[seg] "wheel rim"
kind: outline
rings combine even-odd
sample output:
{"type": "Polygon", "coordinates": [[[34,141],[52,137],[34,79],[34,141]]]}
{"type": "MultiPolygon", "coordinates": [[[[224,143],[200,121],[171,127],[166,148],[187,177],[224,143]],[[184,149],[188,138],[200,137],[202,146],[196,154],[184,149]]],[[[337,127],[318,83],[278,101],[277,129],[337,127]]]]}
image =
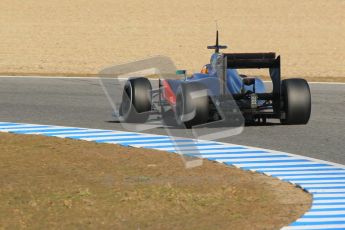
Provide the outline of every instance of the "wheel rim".
{"type": "Polygon", "coordinates": [[[120,110],[120,114],[121,116],[125,116],[130,112],[132,105],[132,88],[130,83],[126,83],[123,93],[121,106],[120,110]]]}

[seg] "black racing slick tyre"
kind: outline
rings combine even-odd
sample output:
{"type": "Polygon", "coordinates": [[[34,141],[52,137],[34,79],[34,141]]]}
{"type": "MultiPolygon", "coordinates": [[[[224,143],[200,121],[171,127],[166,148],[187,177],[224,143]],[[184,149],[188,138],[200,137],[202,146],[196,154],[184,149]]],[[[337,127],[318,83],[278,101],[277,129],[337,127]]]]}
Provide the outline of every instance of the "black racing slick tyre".
{"type": "Polygon", "coordinates": [[[311,112],[311,95],[309,86],[306,80],[297,78],[292,79],[286,79],[282,81],[281,90],[282,90],[283,110],[285,113],[285,118],[281,119],[281,123],[289,125],[298,124],[307,124],[309,120],[311,112]]]}
{"type": "Polygon", "coordinates": [[[176,109],[175,113],[177,123],[180,125],[184,125],[186,128],[190,128],[194,126],[202,124],[207,123],[209,116],[209,100],[207,88],[203,84],[196,82],[191,83],[182,83],[177,93],[176,100],[176,109]]]}
{"type": "Polygon", "coordinates": [[[125,122],[136,123],[142,123],[146,122],[149,116],[149,112],[151,111],[152,105],[152,94],[151,96],[152,87],[150,81],[146,78],[141,77],[137,78],[129,79],[126,83],[123,90],[122,101],[120,108],[120,115],[125,122]]]}

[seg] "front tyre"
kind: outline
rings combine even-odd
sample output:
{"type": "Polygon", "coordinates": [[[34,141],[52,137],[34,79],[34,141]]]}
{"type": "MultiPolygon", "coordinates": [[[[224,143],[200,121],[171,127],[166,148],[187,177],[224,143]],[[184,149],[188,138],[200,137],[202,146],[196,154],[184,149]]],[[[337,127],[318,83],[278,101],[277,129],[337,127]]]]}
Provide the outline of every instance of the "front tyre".
{"type": "Polygon", "coordinates": [[[123,90],[122,101],[120,108],[120,115],[125,122],[134,123],[142,123],[146,122],[149,116],[149,111],[151,111],[152,105],[152,98],[151,94],[152,88],[150,81],[146,78],[142,77],[138,78],[129,79],[126,83],[123,90]]]}
{"type": "Polygon", "coordinates": [[[311,112],[311,95],[309,86],[306,80],[297,78],[293,79],[287,79],[283,80],[281,85],[283,105],[283,110],[285,113],[285,118],[281,119],[281,123],[290,125],[295,124],[307,124],[309,120],[311,112]]]}

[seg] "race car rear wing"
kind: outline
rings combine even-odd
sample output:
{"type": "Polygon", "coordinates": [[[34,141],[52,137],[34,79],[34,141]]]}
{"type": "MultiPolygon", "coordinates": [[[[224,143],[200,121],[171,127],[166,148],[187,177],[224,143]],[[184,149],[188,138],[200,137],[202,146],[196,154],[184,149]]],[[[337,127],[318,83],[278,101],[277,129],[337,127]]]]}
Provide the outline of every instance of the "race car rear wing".
{"type": "Polygon", "coordinates": [[[276,56],[277,55],[273,52],[269,52],[265,53],[224,53],[228,58],[229,59],[274,59],[276,56]]]}
{"type": "Polygon", "coordinates": [[[227,61],[227,68],[239,69],[250,68],[279,68],[280,66],[280,59],[279,55],[276,59],[276,54],[271,52],[269,53],[226,53],[225,52],[224,57],[227,61]]]}
{"type": "MultiPolygon", "coordinates": [[[[276,53],[270,52],[268,53],[223,53],[222,57],[221,66],[223,70],[221,74],[223,81],[221,82],[226,82],[226,69],[230,68],[233,69],[244,69],[265,68],[269,68],[269,75],[272,81],[273,88],[271,96],[273,103],[273,108],[275,113],[280,116],[281,87],[280,57],[280,56],[276,57],[276,53]]],[[[222,84],[221,88],[225,94],[226,91],[226,84],[222,84]]]]}

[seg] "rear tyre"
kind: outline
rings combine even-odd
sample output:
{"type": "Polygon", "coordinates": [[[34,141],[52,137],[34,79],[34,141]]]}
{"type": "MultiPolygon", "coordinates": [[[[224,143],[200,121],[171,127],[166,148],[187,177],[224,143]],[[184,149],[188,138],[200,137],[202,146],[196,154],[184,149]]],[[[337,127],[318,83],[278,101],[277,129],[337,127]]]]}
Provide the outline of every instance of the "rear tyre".
{"type": "Polygon", "coordinates": [[[120,114],[125,122],[136,123],[142,123],[146,122],[149,116],[149,111],[151,111],[152,105],[152,98],[151,94],[152,88],[150,81],[146,78],[141,77],[137,78],[129,79],[126,83],[124,87],[122,98],[122,102],[120,108],[120,114]]]}
{"type": "Polygon", "coordinates": [[[176,108],[175,112],[176,120],[179,125],[185,125],[186,128],[190,128],[194,126],[202,124],[207,123],[209,116],[209,99],[206,87],[202,84],[197,82],[191,83],[185,83],[181,84],[177,94],[176,101],[176,108]]]}
{"type": "Polygon", "coordinates": [[[293,79],[287,79],[282,81],[282,87],[281,85],[283,104],[283,109],[285,113],[285,118],[281,119],[281,123],[290,125],[291,124],[304,124],[308,123],[310,117],[311,111],[311,95],[309,86],[306,80],[297,78],[293,79]]]}

